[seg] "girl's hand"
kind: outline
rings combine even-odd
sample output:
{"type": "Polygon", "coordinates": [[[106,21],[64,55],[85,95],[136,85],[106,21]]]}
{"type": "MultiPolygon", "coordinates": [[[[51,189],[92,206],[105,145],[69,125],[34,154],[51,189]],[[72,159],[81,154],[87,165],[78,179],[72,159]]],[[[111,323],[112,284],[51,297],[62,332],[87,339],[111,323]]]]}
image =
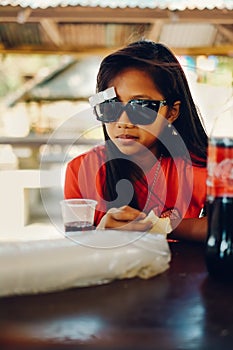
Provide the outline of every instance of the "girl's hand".
{"type": "Polygon", "coordinates": [[[143,220],[146,218],[146,214],[140,211],[129,206],[123,206],[119,208],[112,208],[104,215],[96,229],[112,229],[130,231],[149,231],[152,227],[153,223],[149,220],[143,220]]]}

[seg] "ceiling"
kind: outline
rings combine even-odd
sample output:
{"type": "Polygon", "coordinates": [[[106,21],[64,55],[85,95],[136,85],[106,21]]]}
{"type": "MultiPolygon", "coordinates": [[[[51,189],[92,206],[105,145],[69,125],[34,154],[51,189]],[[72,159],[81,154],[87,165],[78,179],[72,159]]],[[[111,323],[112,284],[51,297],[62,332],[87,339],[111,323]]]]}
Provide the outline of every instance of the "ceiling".
{"type": "Polygon", "coordinates": [[[72,0],[54,1],[43,0],[31,1],[1,0],[0,5],[0,53],[42,53],[47,54],[56,53],[60,54],[69,53],[79,56],[83,56],[91,54],[105,54],[134,40],[146,38],[162,42],[174,50],[176,54],[196,55],[201,54],[212,54],[233,56],[233,0],[217,1],[205,1],[193,0],[176,2],[180,6],[175,6],[175,0],[166,1],[146,0],[139,1],[135,0],[110,1],[104,0],[76,1],[72,0]],[[209,7],[196,6],[204,3],[209,7]],[[222,4],[218,8],[214,3],[222,4]],[[184,2],[190,6],[184,6],[184,2]]]}

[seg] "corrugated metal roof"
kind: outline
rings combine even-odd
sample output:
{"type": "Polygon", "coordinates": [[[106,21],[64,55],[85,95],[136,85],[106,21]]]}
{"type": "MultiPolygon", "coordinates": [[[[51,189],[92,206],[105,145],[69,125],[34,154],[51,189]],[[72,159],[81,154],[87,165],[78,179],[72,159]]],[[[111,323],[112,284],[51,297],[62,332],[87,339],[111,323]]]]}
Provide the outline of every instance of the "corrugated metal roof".
{"type": "Polygon", "coordinates": [[[0,11],[0,53],[18,52],[35,53],[73,53],[77,55],[99,53],[105,55],[107,50],[115,49],[128,43],[142,38],[146,38],[165,43],[175,50],[180,48],[180,52],[190,53],[191,48],[193,53],[223,54],[232,55],[233,49],[233,18],[232,14],[233,0],[167,0],[161,1],[153,0],[51,0],[0,0],[0,11]]]}
{"type": "Polygon", "coordinates": [[[233,10],[233,0],[167,0],[0,0],[0,6],[13,6],[30,7],[34,9],[36,8],[40,8],[44,9],[50,7],[55,7],[62,6],[60,7],[75,6],[86,6],[93,7],[100,6],[98,7],[123,8],[129,7],[133,8],[137,7],[142,8],[156,8],[183,11],[181,10],[190,9],[190,10],[197,9],[201,10],[204,9],[224,9],[233,10]]]}
{"type": "Polygon", "coordinates": [[[216,37],[217,31],[216,27],[212,24],[198,23],[193,23],[188,24],[182,23],[177,23],[175,24],[165,24],[161,31],[159,40],[164,43],[168,46],[172,46],[177,48],[182,47],[203,47],[212,45],[216,37]]]}

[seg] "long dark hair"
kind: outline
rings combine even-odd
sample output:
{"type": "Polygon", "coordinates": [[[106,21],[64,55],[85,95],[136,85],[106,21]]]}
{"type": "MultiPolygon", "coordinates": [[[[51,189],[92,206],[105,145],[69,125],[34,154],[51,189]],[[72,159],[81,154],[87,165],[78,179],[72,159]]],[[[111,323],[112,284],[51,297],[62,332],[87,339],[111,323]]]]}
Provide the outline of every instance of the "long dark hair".
{"type": "MultiPolygon", "coordinates": [[[[101,63],[97,78],[97,92],[107,89],[110,85],[111,81],[123,70],[127,68],[136,68],[144,71],[149,74],[155,85],[165,98],[167,102],[168,106],[172,107],[175,101],[181,101],[179,117],[174,121],[173,125],[180,136],[185,147],[189,152],[190,157],[194,165],[203,167],[206,166],[207,150],[207,136],[200,119],[201,118],[195,105],[192,97],[186,77],[179,62],[171,51],[165,45],[147,40],[142,40],[133,43],[105,57],[101,63]]],[[[131,162],[126,167],[127,157],[122,157],[121,153],[109,138],[104,124],[103,127],[104,135],[106,142],[106,148],[109,161],[106,164],[106,181],[105,198],[111,201],[116,198],[116,185],[120,179],[128,179],[133,182],[138,178],[143,178],[142,170],[136,165],[131,162]]],[[[161,151],[165,156],[169,156],[169,150],[161,143],[161,151]]],[[[129,205],[138,208],[137,199],[135,195],[129,205]]],[[[177,155],[183,156],[182,146],[177,146],[177,155]]],[[[174,142],[172,137],[166,137],[166,142],[174,142]]],[[[123,201],[119,205],[127,204],[123,201]]]]}

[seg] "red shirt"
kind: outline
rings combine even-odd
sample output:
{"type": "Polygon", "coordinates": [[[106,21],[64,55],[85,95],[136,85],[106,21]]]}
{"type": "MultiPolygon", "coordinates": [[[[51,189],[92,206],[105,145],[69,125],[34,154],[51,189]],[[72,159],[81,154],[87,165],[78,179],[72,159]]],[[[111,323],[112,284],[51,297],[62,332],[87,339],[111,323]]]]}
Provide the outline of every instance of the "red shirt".
{"type": "MultiPolygon", "coordinates": [[[[160,167],[157,162],[145,175],[147,180],[148,186],[144,182],[138,181],[133,185],[136,192],[140,209],[148,214],[152,208],[157,216],[161,217],[172,215],[182,218],[192,218],[199,217],[200,212],[205,203],[206,197],[206,178],[207,172],[205,167],[198,167],[180,158],[173,159],[164,157],[161,161],[160,167]]],[[[103,192],[106,176],[106,170],[105,166],[106,156],[106,150],[104,145],[100,145],[77,157],[68,163],[66,173],[64,193],[65,198],[90,198],[98,201],[95,218],[95,224],[96,226],[106,212],[106,203],[103,198],[103,192]]]]}

